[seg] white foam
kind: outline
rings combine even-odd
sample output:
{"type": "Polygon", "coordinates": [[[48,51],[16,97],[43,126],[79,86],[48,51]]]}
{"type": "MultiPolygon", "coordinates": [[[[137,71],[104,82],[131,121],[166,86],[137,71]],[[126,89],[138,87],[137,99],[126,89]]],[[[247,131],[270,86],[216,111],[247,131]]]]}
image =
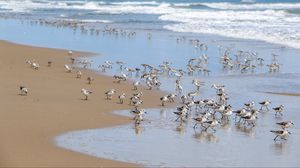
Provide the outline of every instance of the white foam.
{"type": "Polygon", "coordinates": [[[208,6],[208,7],[216,9],[237,10],[263,10],[286,9],[295,9],[300,8],[300,3],[262,3],[242,4],[223,2],[225,3],[202,3],[202,5],[208,6]]]}
{"type": "Polygon", "coordinates": [[[203,33],[216,34],[230,37],[250,39],[261,40],[269,42],[274,43],[290,46],[291,47],[300,48],[300,25],[296,23],[300,23],[300,17],[298,16],[289,14],[283,11],[268,10],[262,11],[217,11],[209,10],[204,11],[200,11],[189,12],[179,13],[175,13],[163,15],[158,18],[165,21],[173,21],[179,23],[164,26],[164,28],[174,31],[181,32],[203,33]]]}

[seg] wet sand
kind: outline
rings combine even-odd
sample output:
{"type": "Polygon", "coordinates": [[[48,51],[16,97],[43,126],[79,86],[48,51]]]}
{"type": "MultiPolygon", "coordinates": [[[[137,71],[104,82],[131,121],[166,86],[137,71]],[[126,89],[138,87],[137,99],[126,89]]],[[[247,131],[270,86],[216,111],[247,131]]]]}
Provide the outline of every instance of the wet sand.
{"type": "MultiPolygon", "coordinates": [[[[70,64],[69,57],[66,50],[62,50],[42,48],[27,46],[0,41],[1,58],[0,61],[0,77],[1,75],[0,90],[1,95],[0,102],[0,113],[1,117],[0,126],[1,135],[0,152],[0,166],[3,167],[115,167],[130,167],[138,165],[97,158],[66,150],[55,146],[53,138],[58,135],[69,131],[86,129],[101,128],[124,124],[132,122],[128,117],[124,117],[112,114],[111,111],[128,109],[133,108],[128,103],[128,98],[124,105],[117,104],[117,96],[122,90],[128,96],[136,92],[131,90],[131,82],[120,84],[114,83],[111,77],[103,76],[89,70],[82,70],[84,76],[80,79],[75,79],[76,73],[65,73],[64,64],[70,64]],[[112,101],[105,100],[104,92],[115,87],[118,92],[112,101]],[[24,61],[34,59],[42,66],[39,70],[34,70],[24,61]],[[83,87],[89,89],[94,92],[86,102],[84,98],[80,91],[83,87]],[[28,96],[19,96],[19,85],[25,85],[29,90],[28,96]],[[88,75],[92,75],[96,80],[90,85],[88,85],[86,79],[88,75]],[[52,67],[47,67],[47,63],[50,59],[53,63],[52,67]]],[[[143,108],[160,107],[159,97],[163,94],[156,91],[151,91],[141,88],[144,94],[143,98],[144,102],[143,108]]],[[[72,56],[86,56],[91,55],[91,53],[75,52],[72,56]]]]}

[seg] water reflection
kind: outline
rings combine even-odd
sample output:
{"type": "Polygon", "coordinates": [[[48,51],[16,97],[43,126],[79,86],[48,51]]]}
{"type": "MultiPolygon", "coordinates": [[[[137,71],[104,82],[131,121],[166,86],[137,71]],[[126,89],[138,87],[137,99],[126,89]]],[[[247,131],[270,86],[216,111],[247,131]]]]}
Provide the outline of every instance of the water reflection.
{"type": "Polygon", "coordinates": [[[275,141],[277,142],[273,142],[275,143],[271,145],[271,149],[273,150],[276,155],[282,155],[286,153],[287,151],[287,142],[285,141],[275,141]]]}

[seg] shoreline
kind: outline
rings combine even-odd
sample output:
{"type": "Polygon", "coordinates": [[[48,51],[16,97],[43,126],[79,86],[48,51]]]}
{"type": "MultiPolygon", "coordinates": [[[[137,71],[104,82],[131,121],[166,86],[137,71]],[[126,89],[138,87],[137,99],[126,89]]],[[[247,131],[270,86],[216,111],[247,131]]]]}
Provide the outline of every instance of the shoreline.
{"type": "MultiPolygon", "coordinates": [[[[97,128],[102,128],[125,124],[132,122],[128,117],[120,116],[112,113],[111,111],[131,109],[132,107],[127,105],[127,101],[122,105],[116,103],[116,98],[123,90],[128,96],[133,93],[131,85],[128,81],[122,84],[118,84],[114,83],[112,78],[95,72],[93,70],[83,69],[83,77],[77,80],[74,73],[66,73],[63,66],[65,64],[69,64],[67,50],[43,48],[12,43],[0,40],[0,47],[3,55],[0,61],[0,73],[3,79],[0,89],[1,93],[4,93],[0,104],[2,108],[0,112],[2,120],[0,124],[0,129],[2,133],[1,142],[0,167],[43,167],[48,166],[65,167],[69,166],[74,167],[133,167],[142,166],[134,164],[97,158],[71,151],[55,146],[53,139],[54,137],[70,131],[97,128]],[[105,100],[104,92],[114,87],[118,92],[112,101],[105,100]],[[81,88],[91,89],[93,92],[88,101],[79,100],[84,97],[80,92],[81,88]],[[25,61],[29,59],[35,59],[42,67],[38,70],[33,70],[25,61]],[[19,96],[18,85],[25,85],[29,90],[28,96],[19,96]],[[96,79],[90,86],[86,82],[87,75],[91,75],[96,79]],[[53,63],[53,67],[47,67],[47,63],[50,59],[53,63]]],[[[159,107],[160,103],[159,98],[163,93],[159,91],[151,91],[141,88],[137,91],[143,91],[144,95],[144,104],[143,108],[152,108],[159,107]]],[[[74,52],[73,57],[92,54],[85,52],[74,52]]]]}

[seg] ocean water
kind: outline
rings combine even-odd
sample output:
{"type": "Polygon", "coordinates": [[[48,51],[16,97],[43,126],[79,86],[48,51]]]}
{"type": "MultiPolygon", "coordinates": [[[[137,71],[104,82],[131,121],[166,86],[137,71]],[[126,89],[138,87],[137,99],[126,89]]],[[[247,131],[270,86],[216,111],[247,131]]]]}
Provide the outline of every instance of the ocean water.
{"type": "MultiPolygon", "coordinates": [[[[172,62],[171,66],[177,68],[185,68],[188,60],[206,54],[210,57],[207,66],[212,72],[210,76],[205,76],[198,74],[183,77],[184,94],[195,89],[191,82],[195,77],[207,82],[196,99],[209,98],[214,98],[215,93],[210,86],[214,83],[224,83],[230,97],[230,103],[235,110],[241,108],[243,104],[251,100],[256,102],[268,99],[272,100],[272,107],[281,104],[285,105],[285,113],[283,117],[276,118],[272,112],[260,113],[257,126],[249,129],[235,125],[232,118],[230,123],[217,129],[217,133],[213,134],[193,131],[191,121],[183,125],[174,121],[173,109],[147,109],[147,122],[143,123],[139,129],[134,128],[130,125],[102,129],[73,131],[55,137],[55,143],[60,147],[94,156],[142,164],[149,166],[173,166],[177,167],[200,166],[245,166],[245,162],[249,166],[298,166],[300,154],[296,147],[300,140],[299,127],[300,120],[299,113],[299,97],[272,95],[263,92],[299,93],[300,83],[299,19],[300,1],[255,1],[251,0],[237,1],[182,1],[116,1],[74,0],[4,0],[0,2],[0,16],[7,19],[0,19],[0,39],[37,46],[89,51],[102,54],[91,58],[95,69],[106,60],[114,61],[121,60],[126,61],[126,67],[139,67],[141,63],[146,63],[156,66],[167,60],[172,62]],[[224,52],[225,48],[231,48],[230,56],[234,59],[234,55],[238,50],[257,52],[259,57],[265,59],[265,65],[271,62],[272,53],[279,54],[278,60],[281,64],[280,73],[269,74],[266,66],[259,67],[252,73],[243,74],[239,72],[223,72],[219,61],[220,49],[224,52]],[[53,21],[58,20],[73,20],[85,23],[90,26],[102,27],[106,25],[137,32],[136,36],[130,38],[102,33],[97,35],[67,28],[52,26],[30,21],[41,19],[53,21]],[[296,126],[289,130],[293,133],[287,141],[273,142],[274,136],[268,130],[278,128],[274,123],[285,120],[293,120],[296,126]],[[205,52],[195,48],[189,40],[198,39],[209,46],[205,52]],[[176,38],[187,37],[184,41],[177,42],[176,38]],[[152,39],[148,41],[147,36],[148,32],[152,33],[152,39]],[[153,148],[160,149],[151,152],[153,148]],[[184,151],[184,156],[178,155],[184,151]],[[258,157],[257,152],[263,155],[258,157]],[[141,151],[145,151],[142,156],[141,151]]],[[[174,78],[164,77],[160,78],[163,84],[160,88],[164,91],[173,93],[175,89],[174,78]]],[[[111,75],[121,73],[115,65],[113,70],[103,74],[111,75]]],[[[128,111],[115,112],[124,115],[128,115],[128,111]]]]}
{"type": "Polygon", "coordinates": [[[2,0],[0,3],[0,12],[2,16],[13,16],[26,18],[45,19],[72,19],[89,22],[93,22],[123,26],[130,28],[149,29],[165,29],[177,32],[187,32],[213,34],[231,37],[260,40],[292,47],[300,48],[300,13],[299,15],[300,4],[300,0],[197,0],[155,0],[157,1],[145,0],[124,1],[122,0],[2,0]]]}

